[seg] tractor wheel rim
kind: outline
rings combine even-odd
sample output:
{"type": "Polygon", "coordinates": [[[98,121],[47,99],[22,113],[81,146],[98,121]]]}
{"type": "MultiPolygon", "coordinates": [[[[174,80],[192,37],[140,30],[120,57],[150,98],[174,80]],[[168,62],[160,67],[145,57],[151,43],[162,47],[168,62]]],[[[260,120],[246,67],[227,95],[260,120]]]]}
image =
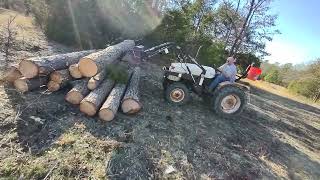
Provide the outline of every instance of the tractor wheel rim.
{"type": "Polygon", "coordinates": [[[178,88],[177,88],[173,90],[172,90],[170,94],[170,99],[174,102],[180,102],[184,99],[185,95],[185,93],[182,89],[178,88]]]}
{"type": "Polygon", "coordinates": [[[225,97],[224,97],[221,102],[221,108],[224,113],[231,114],[235,112],[239,109],[241,105],[241,101],[239,97],[240,96],[234,95],[229,95],[225,97]]]}

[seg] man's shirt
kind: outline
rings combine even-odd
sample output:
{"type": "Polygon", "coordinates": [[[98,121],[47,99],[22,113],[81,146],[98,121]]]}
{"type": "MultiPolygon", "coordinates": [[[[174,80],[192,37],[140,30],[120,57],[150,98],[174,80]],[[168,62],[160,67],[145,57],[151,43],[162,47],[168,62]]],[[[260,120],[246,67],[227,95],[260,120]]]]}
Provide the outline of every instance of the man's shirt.
{"type": "Polygon", "coordinates": [[[229,77],[229,81],[233,83],[234,82],[235,82],[237,71],[237,69],[235,65],[233,64],[230,65],[226,63],[221,66],[219,68],[228,79],[229,77]]]}

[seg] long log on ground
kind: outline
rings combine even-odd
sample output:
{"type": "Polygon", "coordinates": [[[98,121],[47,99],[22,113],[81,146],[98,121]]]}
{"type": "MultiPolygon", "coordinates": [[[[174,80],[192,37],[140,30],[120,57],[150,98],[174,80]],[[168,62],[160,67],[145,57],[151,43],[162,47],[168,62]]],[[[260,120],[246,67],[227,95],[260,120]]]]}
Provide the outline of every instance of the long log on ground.
{"type": "Polygon", "coordinates": [[[18,64],[14,64],[13,66],[12,64],[8,71],[5,75],[5,76],[4,80],[10,83],[12,83],[16,80],[22,77],[23,77],[20,71],[19,70],[19,66],[18,64]]]}
{"type": "Polygon", "coordinates": [[[126,85],[124,84],[117,84],[113,89],[108,97],[102,106],[99,112],[99,118],[105,121],[110,121],[114,119],[120,105],[121,99],[125,91],[126,87],[126,85]]]}
{"type": "Polygon", "coordinates": [[[64,54],[60,54],[51,56],[41,57],[35,57],[26,59],[20,62],[19,67],[19,69],[23,76],[27,78],[32,78],[37,76],[38,75],[48,75],[52,72],[57,70],[66,69],[72,64],[77,64],[80,59],[80,58],[97,51],[95,50],[89,50],[87,51],[83,51],[75,52],[64,54]]]}
{"type": "Polygon", "coordinates": [[[114,85],[114,81],[112,80],[105,80],[99,87],[94,90],[87,96],[81,101],[80,106],[80,111],[90,116],[94,116],[101,106],[106,97],[112,89],[114,85]]]}
{"type": "Polygon", "coordinates": [[[73,64],[69,66],[69,70],[70,74],[73,78],[78,79],[82,78],[82,75],[79,69],[79,68],[78,64],[73,64]]]}
{"type": "Polygon", "coordinates": [[[96,75],[91,78],[90,79],[88,82],[88,89],[93,90],[97,88],[103,81],[106,78],[107,72],[108,71],[104,70],[102,71],[96,75]]]}
{"type": "Polygon", "coordinates": [[[128,86],[123,99],[121,107],[123,112],[127,114],[132,114],[136,113],[140,111],[142,106],[139,99],[139,83],[140,79],[141,71],[139,67],[136,67],[134,70],[130,80],[128,84],[128,86]]]}
{"type": "Polygon", "coordinates": [[[15,81],[14,80],[14,85],[17,90],[21,92],[25,92],[34,90],[46,85],[48,81],[48,77],[39,77],[31,79],[28,79],[24,77],[20,78],[15,81]]]}
{"type": "Polygon", "coordinates": [[[90,92],[90,91],[87,87],[88,80],[80,80],[82,81],[77,81],[73,88],[66,94],[65,99],[68,102],[75,105],[81,104],[80,103],[90,92]]]}
{"type": "Polygon", "coordinates": [[[126,40],[122,42],[113,46],[110,46],[103,50],[91,54],[80,59],[79,64],[79,69],[82,75],[86,77],[92,77],[103,70],[106,66],[108,64],[114,63],[114,62],[119,60],[121,55],[130,50],[133,49],[135,44],[133,40],[126,40]]]}

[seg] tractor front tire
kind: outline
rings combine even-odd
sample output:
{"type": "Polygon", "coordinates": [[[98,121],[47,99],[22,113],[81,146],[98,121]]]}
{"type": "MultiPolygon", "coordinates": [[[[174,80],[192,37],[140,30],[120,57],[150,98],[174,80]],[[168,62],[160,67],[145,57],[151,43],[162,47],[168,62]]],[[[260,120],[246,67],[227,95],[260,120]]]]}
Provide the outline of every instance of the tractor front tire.
{"type": "Polygon", "coordinates": [[[190,92],[186,85],[182,84],[184,83],[177,82],[173,82],[175,83],[168,84],[165,90],[165,97],[167,101],[173,104],[180,105],[186,104],[190,99],[190,92]]]}
{"type": "Polygon", "coordinates": [[[226,86],[218,89],[213,93],[212,106],[215,113],[221,117],[228,118],[233,118],[238,116],[244,109],[247,103],[247,96],[245,92],[241,89],[235,86],[229,85],[231,86],[226,86]]]}

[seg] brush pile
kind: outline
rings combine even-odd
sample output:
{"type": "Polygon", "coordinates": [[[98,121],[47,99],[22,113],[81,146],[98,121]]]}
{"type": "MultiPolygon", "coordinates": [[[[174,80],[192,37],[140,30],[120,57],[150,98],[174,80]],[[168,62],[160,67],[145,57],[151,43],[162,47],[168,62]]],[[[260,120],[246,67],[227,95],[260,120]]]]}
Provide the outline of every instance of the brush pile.
{"type": "Polygon", "coordinates": [[[79,105],[80,111],[89,116],[93,116],[98,114],[100,119],[104,121],[110,121],[114,119],[120,106],[124,114],[134,114],[140,111],[142,106],[139,100],[139,92],[140,68],[136,67],[132,69],[125,69],[118,73],[127,75],[125,80],[121,81],[115,80],[112,76],[112,71],[117,68],[119,62],[128,52],[132,51],[135,45],[134,41],[130,40],[126,40],[118,44],[106,48],[102,50],[92,50],[68,53],[44,57],[35,57],[22,60],[19,64],[11,66],[5,78],[6,81],[13,84],[16,90],[23,93],[41,88],[46,87],[49,92],[54,92],[67,87],[71,84],[73,87],[65,96],[66,101],[74,105],[79,105]]]}

